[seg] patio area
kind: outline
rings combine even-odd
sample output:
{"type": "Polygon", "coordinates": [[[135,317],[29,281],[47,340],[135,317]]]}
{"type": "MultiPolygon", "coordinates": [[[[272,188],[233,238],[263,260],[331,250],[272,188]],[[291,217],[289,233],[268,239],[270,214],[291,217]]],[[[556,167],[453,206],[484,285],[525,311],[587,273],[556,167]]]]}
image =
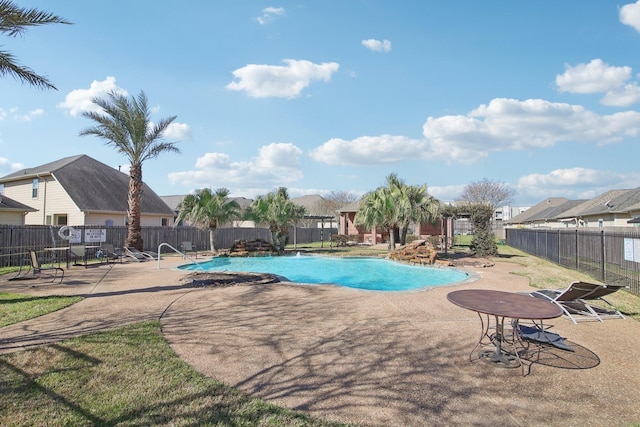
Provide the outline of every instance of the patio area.
{"type": "Polygon", "coordinates": [[[491,289],[516,292],[531,290],[525,277],[512,274],[519,266],[501,261],[489,268],[468,268],[481,277],[477,282],[422,291],[395,293],[368,292],[339,287],[280,283],[220,288],[183,286],[180,279],[186,274],[173,268],[182,262],[181,258],[164,258],[158,271],[156,262],[119,264],[92,268],[71,267],[62,285],[33,281],[0,281],[1,291],[39,295],[82,294],[88,298],[68,309],[0,329],[0,352],[19,351],[22,347],[50,342],[142,320],[161,318],[163,334],[177,354],[199,371],[260,398],[330,420],[368,425],[404,426],[409,425],[606,425],[625,426],[640,422],[640,346],[640,324],[632,319],[574,324],[564,317],[547,321],[577,349],[575,353],[556,351],[531,366],[529,375],[523,378],[519,369],[502,369],[479,361],[469,362],[468,357],[480,334],[480,322],[476,314],[447,302],[447,293],[459,289],[491,289]]]}

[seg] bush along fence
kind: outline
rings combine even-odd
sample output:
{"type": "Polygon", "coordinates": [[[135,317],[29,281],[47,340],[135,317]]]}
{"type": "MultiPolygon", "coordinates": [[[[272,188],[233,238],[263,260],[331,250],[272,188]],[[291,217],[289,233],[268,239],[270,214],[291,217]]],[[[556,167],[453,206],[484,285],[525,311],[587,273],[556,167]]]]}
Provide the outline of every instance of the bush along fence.
{"type": "MultiPolygon", "coordinates": [[[[29,250],[33,249],[44,257],[45,248],[56,248],[67,247],[72,243],[91,245],[111,244],[116,248],[123,248],[127,233],[127,228],[123,226],[79,226],[75,227],[41,226],[36,225],[25,226],[0,225],[0,267],[24,265],[29,250]]],[[[179,250],[183,242],[191,242],[200,251],[208,251],[210,247],[209,230],[204,230],[193,227],[142,227],[142,236],[145,250],[156,251],[160,243],[167,243],[179,250]]],[[[217,230],[215,241],[216,249],[229,249],[236,241],[262,239],[270,241],[270,231],[265,228],[250,227],[252,228],[222,228],[217,230]]],[[[291,227],[290,232],[289,243],[307,243],[321,241],[329,241],[330,235],[336,233],[337,229],[295,228],[291,227]]],[[[162,253],[170,252],[171,248],[163,247],[162,253]]],[[[53,257],[55,252],[49,250],[48,255],[53,257]]]]}
{"type": "Polygon", "coordinates": [[[627,285],[631,292],[640,295],[640,232],[599,230],[595,231],[546,229],[542,230],[528,229],[506,229],[506,244],[525,252],[548,260],[560,265],[589,275],[605,283],[627,285]]]}

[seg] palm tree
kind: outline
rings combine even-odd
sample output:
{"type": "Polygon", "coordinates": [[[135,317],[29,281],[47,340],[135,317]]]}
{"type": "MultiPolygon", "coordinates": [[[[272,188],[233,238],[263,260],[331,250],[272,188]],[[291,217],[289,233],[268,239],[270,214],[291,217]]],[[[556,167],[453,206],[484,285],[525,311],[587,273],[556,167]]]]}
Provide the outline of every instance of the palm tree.
{"type": "Polygon", "coordinates": [[[364,196],[355,219],[356,224],[371,228],[380,226],[389,232],[389,249],[394,250],[397,237],[401,243],[405,243],[408,226],[412,223],[421,223],[435,220],[438,210],[438,203],[436,199],[428,195],[426,191],[426,185],[418,186],[408,186],[395,174],[390,174],[387,178],[386,186],[382,186],[364,196]]]}
{"type": "MultiPolygon", "coordinates": [[[[0,0],[0,32],[11,37],[23,35],[28,27],[38,26],[52,23],[71,24],[70,22],[56,15],[36,9],[27,9],[19,7],[11,0],[0,0]]],[[[57,89],[48,79],[35,73],[32,69],[18,64],[15,57],[9,52],[0,50],[0,75],[5,75],[10,74],[22,81],[39,88],[44,89],[57,89]]]]}
{"type": "Polygon", "coordinates": [[[187,195],[181,202],[180,209],[176,222],[185,219],[200,227],[210,229],[210,248],[212,252],[216,252],[215,245],[215,234],[219,226],[240,217],[240,207],[237,201],[228,198],[229,190],[225,188],[219,188],[214,193],[208,188],[203,188],[192,194],[187,195]]]}
{"type": "Polygon", "coordinates": [[[176,116],[163,119],[156,124],[152,123],[150,119],[150,111],[146,95],[141,91],[137,98],[129,97],[110,90],[107,99],[101,98],[95,98],[91,101],[102,109],[98,112],[88,111],[82,115],[96,122],[95,126],[84,129],[80,132],[80,136],[93,135],[105,140],[106,145],[110,145],[126,157],[130,161],[128,200],[128,231],[125,245],[143,251],[140,216],[142,191],[142,166],[145,161],[166,152],[181,152],[175,145],[178,142],[167,142],[162,140],[164,133],[169,125],[175,120],[176,116]]]}
{"type": "Polygon", "coordinates": [[[258,196],[251,205],[248,210],[248,216],[254,219],[259,223],[263,223],[267,225],[271,233],[271,239],[272,243],[280,252],[284,251],[284,247],[288,236],[288,229],[289,225],[294,223],[305,216],[307,210],[302,206],[298,205],[291,201],[286,188],[281,187],[276,190],[267,194],[266,196],[258,196]]]}
{"type": "Polygon", "coordinates": [[[385,187],[378,187],[377,189],[366,194],[363,198],[355,218],[355,223],[374,230],[376,226],[380,226],[384,229],[389,232],[389,249],[395,249],[395,230],[398,226],[398,212],[397,199],[392,189],[385,187]]]}

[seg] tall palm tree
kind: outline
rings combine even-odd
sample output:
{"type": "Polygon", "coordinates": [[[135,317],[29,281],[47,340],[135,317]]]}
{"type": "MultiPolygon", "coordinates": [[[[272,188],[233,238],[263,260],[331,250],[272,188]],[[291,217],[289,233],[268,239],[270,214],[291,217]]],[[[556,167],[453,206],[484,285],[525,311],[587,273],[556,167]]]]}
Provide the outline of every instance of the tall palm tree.
{"type": "Polygon", "coordinates": [[[187,195],[181,202],[180,209],[176,222],[185,219],[200,227],[210,229],[210,250],[215,253],[215,235],[219,226],[234,219],[239,218],[241,209],[237,201],[228,198],[229,190],[225,188],[220,188],[213,192],[208,188],[203,188],[192,194],[187,195]]]}
{"type": "Polygon", "coordinates": [[[288,226],[303,218],[306,213],[306,209],[302,206],[296,204],[290,200],[286,187],[281,187],[276,190],[267,194],[266,196],[258,196],[250,206],[248,210],[248,215],[253,218],[259,223],[263,223],[267,225],[271,233],[272,244],[282,253],[288,236],[288,226]]]}
{"type": "MultiPolygon", "coordinates": [[[[37,9],[28,9],[17,6],[12,0],[0,0],[0,32],[11,37],[15,37],[24,34],[28,27],[38,26],[55,23],[68,24],[72,24],[65,19],[48,12],[41,11],[37,9]]],[[[5,75],[10,74],[22,81],[39,88],[44,89],[56,89],[56,87],[46,78],[35,73],[32,69],[18,64],[15,57],[9,52],[0,50],[0,75],[5,75]]]]}
{"type": "Polygon", "coordinates": [[[137,98],[123,95],[110,90],[106,98],[95,98],[91,101],[102,109],[98,112],[90,111],[84,112],[83,116],[93,120],[97,125],[85,129],[80,132],[80,136],[92,135],[100,138],[126,157],[130,163],[128,197],[128,231],[125,245],[143,251],[140,216],[143,180],[142,179],[142,166],[145,161],[166,152],[181,152],[175,145],[178,142],[167,142],[162,140],[164,132],[177,116],[161,119],[157,124],[150,121],[150,110],[145,92],[141,91],[137,98]]]}

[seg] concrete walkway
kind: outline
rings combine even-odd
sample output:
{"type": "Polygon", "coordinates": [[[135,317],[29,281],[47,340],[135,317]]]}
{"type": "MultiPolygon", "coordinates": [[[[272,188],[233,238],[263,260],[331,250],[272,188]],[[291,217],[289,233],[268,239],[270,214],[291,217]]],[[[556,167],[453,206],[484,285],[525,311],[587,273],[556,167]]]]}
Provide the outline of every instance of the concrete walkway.
{"type": "Polygon", "coordinates": [[[180,357],[201,372],[256,396],[283,406],[302,410],[325,419],[367,425],[401,426],[414,425],[536,426],[540,425],[623,426],[640,422],[640,323],[630,319],[574,324],[562,317],[549,323],[575,347],[577,352],[548,351],[530,368],[530,375],[522,377],[519,369],[501,369],[479,361],[469,362],[469,354],[480,334],[479,316],[449,303],[445,296],[453,289],[473,288],[530,291],[526,278],[512,274],[517,265],[499,262],[494,267],[470,269],[481,277],[474,283],[413,292],[389,293],[362,291],[334,286],[318,286],[283,283],[222,288],[186,288],[180,284],[185,273],[175,270],[181,258],[166,258],[158,271],[156,263],[129,263],[89,268],[71,267],[62,285],[31,281],[0,281],[1,291],[38,295],[85,295],[84,301],[54,313],[0,329],[0,354],[139,321],[161,318],[163,334],[180,357]]]}

